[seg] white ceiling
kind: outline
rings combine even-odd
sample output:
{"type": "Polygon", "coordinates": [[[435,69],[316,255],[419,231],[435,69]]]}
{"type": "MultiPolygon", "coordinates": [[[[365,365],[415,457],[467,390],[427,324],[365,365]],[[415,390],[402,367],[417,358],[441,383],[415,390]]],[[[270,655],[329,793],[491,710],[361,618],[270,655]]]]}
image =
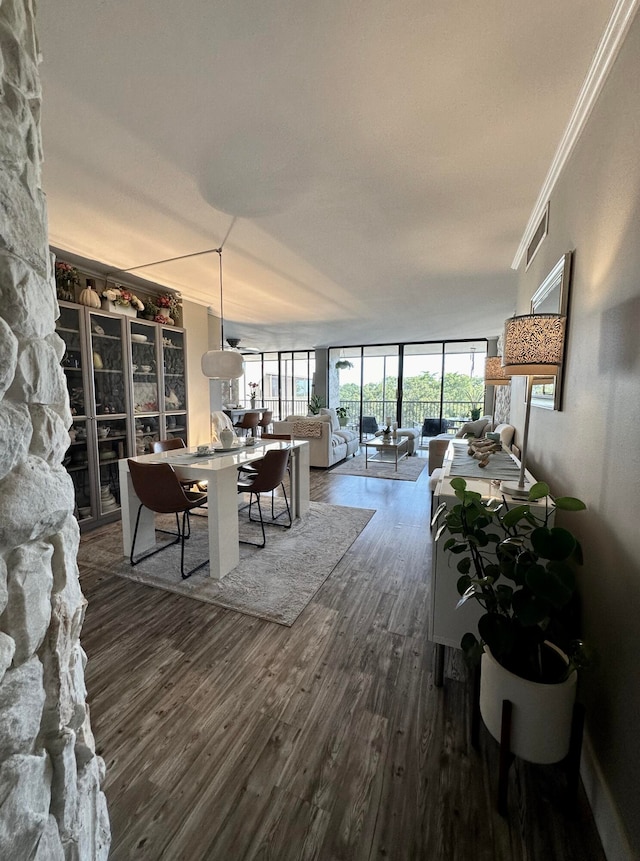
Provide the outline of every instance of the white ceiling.
{"type": "MultiPolygon", "coordinates": [[[[226,334],[242,337],[242,345],[267,349],[497,335],[515,305],[515,276],[511,262],[614,3],[610,0],[540,0],[536,3],[447,0],[265,0],[58,0],[39,6],[38,25],[42,53],[44,173],[52,246],[123,269],[219,246],[228,233],[223,255],[226,334]]],[[[217,254],[143,270],[137,274],[181,290],[184,296],[219,309],[217,254]]]]}

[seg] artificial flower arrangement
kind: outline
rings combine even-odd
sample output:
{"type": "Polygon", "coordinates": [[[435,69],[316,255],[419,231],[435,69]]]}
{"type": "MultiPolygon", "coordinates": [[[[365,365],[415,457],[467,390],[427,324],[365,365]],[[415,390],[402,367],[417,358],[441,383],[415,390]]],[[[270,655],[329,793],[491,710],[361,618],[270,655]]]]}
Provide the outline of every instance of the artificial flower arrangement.
{"type": "Polygon", "coordinates": [[[159,296],[155,299],[155,303],[157,306],[160,313],[165,315],[173,317],[179,308],[180,306],[180,298],[173,294],[167,293],[159,296]]]}
{"type": "Polygon", "coordinates": [[[55,262],[55,277],[56,283],[59,287],[68,288],[76,286],[80,286],[80,277],[77,269],[69,264],[64,262],[55,262]]]}
{"type": "Polygon", "coordinates": [[[145,306],[143,302],[134,294],[130,291],[122,287],[115,286],[104,290],[101,295],[109,301],[119,306],[126,307],[132,307],[138,311],[143,311],[145,306]]]}
{"type": "Polygon", "coordinates": [[[251,390],[252,390],[252,394],[255,395],[256,391],[259,387],[259,383],[255,382],[249,382],[248,385],[251,390]]]}

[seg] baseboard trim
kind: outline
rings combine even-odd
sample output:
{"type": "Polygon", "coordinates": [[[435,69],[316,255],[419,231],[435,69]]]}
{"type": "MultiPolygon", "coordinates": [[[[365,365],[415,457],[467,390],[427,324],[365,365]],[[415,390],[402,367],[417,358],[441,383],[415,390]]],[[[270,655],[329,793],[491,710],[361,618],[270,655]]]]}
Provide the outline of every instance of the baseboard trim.
{"type": "Polygon", "coordinates": [[[624,828],[599,764],[587,732],[585,732],[581,762],[581,777],[606,857],[610,861],[634,861],[636,857],[629,844],[624,828]]]}

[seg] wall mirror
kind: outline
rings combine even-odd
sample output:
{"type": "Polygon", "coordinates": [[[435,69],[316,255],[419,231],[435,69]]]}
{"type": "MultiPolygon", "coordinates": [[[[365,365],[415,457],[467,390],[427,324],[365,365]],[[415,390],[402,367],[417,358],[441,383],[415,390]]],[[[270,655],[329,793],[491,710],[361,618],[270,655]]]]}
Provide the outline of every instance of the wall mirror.
{"type": "MultiPolygon", "coordinates": [[[[536,291],[531,300],[531,313],[558,313],[567,316],[568,312],[570,284],[573,252],[567,252],[559,260],[536,291]]],[[[564,362],[557,376],[534,378],[531,404],[546,409],[561,410],[562,378],[564,366],[564,362]]],[[[568,325],[568,320],[565,329],[565,344],[564,349],[566,352],[566,336],[568,325]]]]}

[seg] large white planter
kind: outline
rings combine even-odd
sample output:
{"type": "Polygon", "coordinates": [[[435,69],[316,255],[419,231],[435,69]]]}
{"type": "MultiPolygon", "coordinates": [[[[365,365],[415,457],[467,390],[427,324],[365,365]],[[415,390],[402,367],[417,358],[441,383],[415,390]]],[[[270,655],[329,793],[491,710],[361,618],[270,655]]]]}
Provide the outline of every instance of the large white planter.
{"type": "MultiPolygon", "coordinates": [[[[483,721],[491,735],[499,742],[501,735],[502,707],[503,700],[509,700],[513,705],[511,727],[510,749],[513,754],[532,763],[549,764],[558,762],[565,758],[569,750],[573,709],[576,694],[577,674],[574,669],[565,681],[555,684],[545,684],[529,681],[513,674],[500,665],[485,646],[481,664],[480,697],[480,710],[483,721]]],[[[553,649],[566,658],[554,645],[548,644],[553,649]]]]}

